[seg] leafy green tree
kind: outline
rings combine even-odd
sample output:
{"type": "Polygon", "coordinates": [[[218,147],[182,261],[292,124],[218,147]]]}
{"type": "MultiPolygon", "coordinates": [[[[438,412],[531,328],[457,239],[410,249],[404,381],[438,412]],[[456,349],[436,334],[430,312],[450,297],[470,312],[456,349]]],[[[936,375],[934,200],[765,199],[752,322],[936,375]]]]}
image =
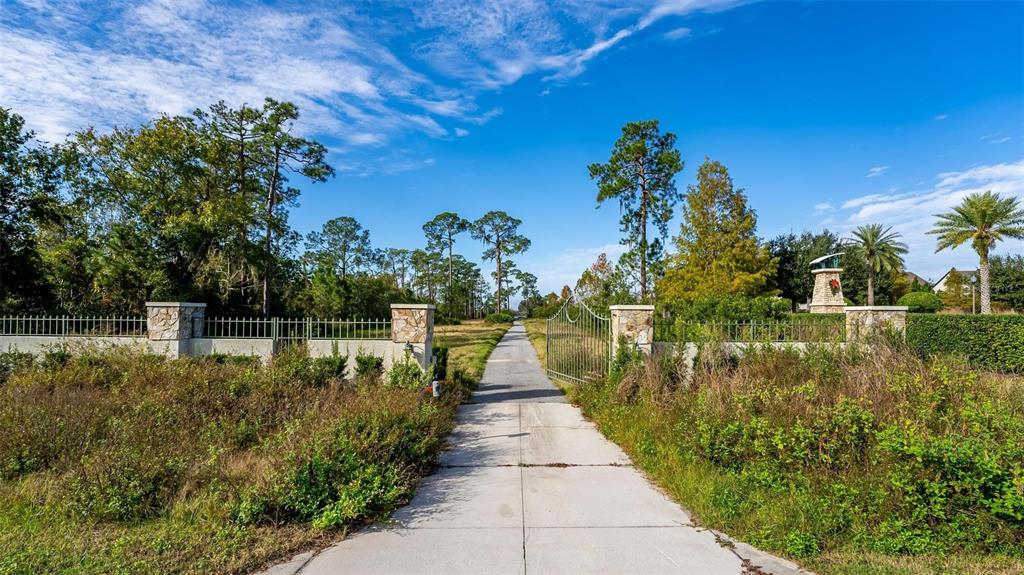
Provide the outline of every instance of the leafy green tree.
{"type": "Polygon", "coordinates": [[[40,227],[57,219],[60,207],[53,182],[56,168],[51,151],[38,143],[30,145],[34,137],[33,132],[24,130],[24,119],[10,110],[0,107],[0,310],[40,309],[49,302],[44,294],[46,290],[37,243],[40,227]]]}
{"type": "Polygon", "coordinates": [[[696,185],[690,186],[683,209],[680,233],[674,239],[677,252],[670,258],[665,276],[659,284],[659,297],[666,300],[688,300],[712,295],[733,294],[745,296],[765,295],[769,291],[768,282],[774,275],[778,263],[756,237],[756,213],[747,206],[746,197],[742,189],[735,189],[726,167],[719,162],[706,159],[698,170],[696,185]]]}
{"type": "Polygon", "coordinates": [[[867,264],[867,305],[874,305],[874,283],[876,274],[883,272],[899,272],[903,266],[903,260],[902,255],[908,252],[907,246],[898,240],[901,236],[898,232],[894,232],[891,227],[885,228],[880,224],[867,224],[859,227],[853,231],[849,244],[854,252],[867,264]]]}
{"type": "Polygon", "coordinates": [[[437,286],[443,282],[443,262],[439,253],[418,249],[412,251],[410,255],[410,261],[413,271],[413,285],[421,297],[425,297],[430,303],[437,303],[437,286]]]}
{"type": "Polygon", "coordinates": [[[946,307],[962,309],[966,309],[972,307],[972,296],[970,287],[966,277],[953,268],[952,268],[947,275],[943,290],[939,294],[941,300],[946,307]]]}
{"type": "Polygon", "coordinates": [[[255,126],[259,152],[264,164],[266,194],[265,199],[264,223],[265,227],[264,244],[265,267],[263,271],[262,294],[262,306],[264,317],[270,317],[270,279],[273,274],[273,265],[275,261],[274,236],[287,233],[287,211],[281,208],[293,205],[300,192],[295,188],[287,186],[289,174],[300,174],[311,181],[322,182],[335,174],[334,170],[326,161],[327,148],[321,143],[292,135],[294,124],[299,118],[298,108],[290,102],[280,102],[267,98],[260,115],[262,120],[255,126]]]}
{"type": "Polygon", "coordinates": [[[456,236],[468,230],[471,222],[462,218],[458,214],[451,212],[442,212],[422,226],[427,240],[427,249],[440,252],[447,252],[448,266],[448,278],[446,294],[446,303],[449,308],[448,313],[451,313],[451,295],[453,287],[454,274],[453,251],[456,236]]]}
{"type": "MultiPolygon", "coordinates": [[[[483,254],[484,260],[494,260],[496,264],[495,275],[499,280],[503,277],[502,264],[502,258],[525,252],[530,247],[531,243],[529,239],[519,233],[518,229],[522,222],[502,211],[490,211],[472,224],[470,231],[473,238],[487,246],[483,254]]],[[[502,302],[502,283],[498,280],[495,298],[495,311],[500,313],[502,302]]]]}
{"type": "Polygon", "coordinates": [[[819,257],[840,251],[840,237],[825,229],[820,233],[804,232],[798,236],[791,233],[778,236],[768,242],[768,250],[772,257],[778,260],[777,272],[770,284],[781,292],[781,296],[795,303],[801,302],[809,303],[812,297],[814,280],[810,268],[810,262],[819,257]]]}
{"type": "Polygon", "coordinates": [[[1024,256],[1019,255],[998,256],[992,257],[990,261],[990,277],[993,300],[1001,302],[1015,311],[1024,312],[1024,256]]]}
{"type": "Polygon", "coordinates": [[[352,272],[354,268],[364,264],[369,255],[370,247],[369,231],[364,229],[358,221],[348,216],[343,216],[326,221],[320,232],[312,232],[306,237],[307,250],[313,252],[320,261],[337,270],[341,278],[347,278],[352,272]]]}
{"type": "Polygon", "coordinates": [[[409,249],[393,248],[386,248],[386,256],[391,268],[391,274],[396,284],[401,288],[405,288],[408,273],[409,263],[411,253],[409,249]]]}
{"type": "Polygon", "coordinates": [[[1024,209],[1020,206],[1017,198],[1001,196],[990,191],[982,193],[973,193],[964,198],[961,204],[948,213],[937,215],[938,220],[934,229],[927,232],[938,236],[936,252],[949,248],[955,248],[969,241],[979,257],[980,297],[981,314],[991,314],[991,290],[989,253],[996,243],[1006,238],[1024,238],[1024,209]]]}
{"type": "Polygon", "coordinates": [[[680,196],[676,189],[674,177],[684,167],[679,151],[675,149],[676,136],[672,132],[661,133],[657,119],[628,123],[622,129],[622,135],[615,143],[608,162],[591,164],[588,169],[591,179],[597,180],[598,190],[597,201],[599,206],[606,200],[617,199],[622,212],[621,231],[625,234],[621,241],[635,252],[638,263],[640,300],[647,301],[649,294],[649,267],[652,259],[660,259],[662,241],[667,235],[667,227],[680,196]],[[648,223],[653,223],[661,236],[653,242],[648,241],[648,223]]]}

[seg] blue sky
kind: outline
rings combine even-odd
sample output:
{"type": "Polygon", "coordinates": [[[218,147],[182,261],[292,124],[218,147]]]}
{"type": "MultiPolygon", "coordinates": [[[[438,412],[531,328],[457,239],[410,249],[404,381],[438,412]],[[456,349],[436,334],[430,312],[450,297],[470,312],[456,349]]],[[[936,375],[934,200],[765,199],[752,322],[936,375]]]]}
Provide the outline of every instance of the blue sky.
{"type": "MultiPolygon", "coordinates": [[[[968,192],[989,189],[1024,198],[1024,2],[773,3],[667,0],[644,2],[480,2],[210,3],[199,0],[93,3],[0,0],[0,105],[15,108],[42,137],[54,142],[75,129],[135,123],[162,113],[183,113],[222,99],[234,104],[260,102],[265,95],[295,101],[303,112],[301,131],[327,143],[339,176],[327,184],[298,183],[304,191],[291,223],[305,233],[333,217],[349,214],[365,224],[377,246],[422,246],[421,224],[439,211],[452,210],[472,219],[494,208],[520,217],[533,249],[516,259],[520,268],[537,274],[545,291],[572,281],[602,251],[618,251],[618,206],[595,209],[596,189],[585,166],[606,159],[623,122],[654,117],[676,135],[686,164],[677,184],[685,189],[705,155],[726,163],[758,213],[761,236],[826,228],[842,233],[863,222],[895,225],[911,246],[907,268],[935,280],[950,266],[969,267],[976,261],[969,247],[933,255],[934,238],[924,235],[936,212],[945,211],[968,192]]],[[[459,251],[476,260],[481,248],[467,236],[460,239],[459,251]]],[[[1024,243],[1002,244],[996,253],[1024,253],[1024,243]]]]}

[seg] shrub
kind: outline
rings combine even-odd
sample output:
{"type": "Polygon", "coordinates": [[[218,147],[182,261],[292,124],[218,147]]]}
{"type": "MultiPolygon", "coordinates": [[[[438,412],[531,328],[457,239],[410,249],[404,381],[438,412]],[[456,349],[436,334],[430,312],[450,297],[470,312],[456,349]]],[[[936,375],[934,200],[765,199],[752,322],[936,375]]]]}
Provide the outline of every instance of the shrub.
{"type": "Polygon", "coordinates": [[[32,365],[34,358],[33,354],[14,351],[0,353],[0,385],[4,384],[12,373],[19,369],[32,365]]]}
{"type": "Polygon", "coordinates": [[[540,318],[547,319],[557,314],[563,305],[563,301],[558,303],[538,306],[530,309],[529,316],[531,318],[540,318]]]}
{"type": "Polygon", "coordinates": [[[434,380],[443,381],[447,379],[448,370],[449,348],[444,346],[434,347],[432,351],[433,363],[433,371],[432,376],[434,380]]]}
{"type": "Polygon", "coordinates": [[[322,386],[332,380],[344,380],[348,360],[348,356],[337,355],[336,351],[331,355],[313,359],[310,367],[311,377],[311,382],[317,386],[322,386]]]}
{"type": "Polygon", "coordinates": [[[425,373],[420,367],[412,358],[408,356],[401,361],[395,362],[388,371],[387,378],[388,384],[392,387],[397,387],[409,389],[422,389],[425,385],[429,384],[425,373]]]}
{"type": "Polygon", "coordinates": [[[897,305],[903,306],[907,306],[910,313],[933,313],[942,309],[943,304],[940,298],[934,293],[920,291],[918,292],[911,292],[904,295],[897,301],[897,305]]]}
{"type": "Polygon", "coordinates": [[[723,529],[748,542],[795,557],[809,557],[839,549],[893,554],[1002,553],[1020,557],[1024,548],[1024,431],[1024,389],[1003,385],[1006,378],[975,372],[965,364],[946,358],[923,360],[905,348],[876,344],[869,354],[855,348],[822,347],[806,352],[755,346],[733,362],[703,357],[690,379],[676,378],[673,357],[640,361],[618,358],[609,381],[575,385],[571,393],[598,426],[633,454],[634,462],[698,513],[709,527],[723,529]]]}
{"type": "Polygon", "coordinates": [[[1024,316],[909,314],[907,322],[907,341],[920,355],[953,354],[962,356],[974,365],[995,371],[1024,373],[1024,316]]]}
{"type": "Polygon", "coordinates": [[[361,379],[369,377],[373,377],[381,375],[383,371],[383,357],[375,356],[371,354],[364,354],[361,350],[356,357],[356,374],[357,378],[361,379]]]}
{"type": "Polygon", "coordinates": [[[484,320],[486,324],[494,324],[511,323],[514,321],[514,317],[510,314],[505,312],[499,313],[492,313],[487,315],[484,320]]]}

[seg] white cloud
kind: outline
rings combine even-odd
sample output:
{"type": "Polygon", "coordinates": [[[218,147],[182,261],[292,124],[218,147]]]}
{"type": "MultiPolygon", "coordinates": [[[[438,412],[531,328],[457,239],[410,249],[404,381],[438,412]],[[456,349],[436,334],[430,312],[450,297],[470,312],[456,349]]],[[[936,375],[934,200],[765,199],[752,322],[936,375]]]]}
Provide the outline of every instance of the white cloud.
{"type": "Polygon", "coordinates": [[[934,117],[935,120],[938,121],[946,120],[949,116],[946,114],[939,114],[934,117]]]}
{"type": "Polygon", "coordinates": [[[644,0],[629,3],[577,0],[553,3],[530,0],[485,0],[477,3],[460,0],[433,0],[414,4],[413,10],[418,26],[432,33],[417,45],[419,56],[442,74],[483,87],[495,89],[514,83],[528,74],[543,73],[546,80],[564,80],[580,75],[591,60],[637,33],[670,16],[681,16],[698,11],[720,9],[738,4],[737,0],[644,0]]]}
{"type": "Polygon", "coordinates": [[[462,137],[466,136],[470,134],[469,130],[467,130],[463,128],[458,128],[458,127],[454,129],[454,134],[458,137],[462,137]]]}
{"type": "Polygon", "coordinates": [[[680,27],[669,31],[664,34],[664,37],[669,40],[676,40],[688,37],[692,35],[692,29],[685,27],[680,27]]]}
{"type": "Polygon", "coordinates": [[[871,178],[881,176],[888,168],[888,166],[877,166],[869,168],[869,169],[866,175],[867,178],[871,178]]]}
{"type": "Polygon", "coordinates": [[[248,3],[231,5],[204,0],[150,0],[137,3],[85,3],[68,0],[8,0],[0,27],[0,102],[20,113],[43,140],[58,141],[70,132],[92,126],[102,130],[151,119],[161,114],[182,114],[224,99],[229,105],[259,105],[265,96],[297,103],[302,114],[299,127],[303,133],[335,136],[340,145],[331,145],[338,164],[352,164],[352,155],[414,136],[441,138],[457,132],[446,123],[483,124],[503,112],[500,107],[480,110],[477,100],[485,91],[497,91],[529,74],[544,74],[549,79],[567,80],[582,73],[593,59],[664,18],[736,5],[735,0],[642,0],[631,4],[604,0],[566,0],[553,4],[536,0],[450,0],[380,5],[341,5],[314,0],[301,5],[248,3]]]}
{"type": "Polygon", "coordinates": [[[835,210],[834,206],[828,202],[822,202],[814,205],[814,215],[820,215],[826,213],[831,212],[835,210]]]}
{"type": "MultiPolygon", "coordinates": [[[[927,277],[938,277],[952,266],[969,267],[976,264],[977,257],[968,244],[955,250],[935,253],[935,236],[925,233],[934,227],[936,214],[948,212],[969,194],[991,190],[1006,197],[1024,198],[1024,160],[1012,163],[975,166],[965,170],[937,174],[935,185],[927,189],[901,194],[873,194],[851,199],[842,204],[842,210],[849,210],[842,228],[847,229],[868,223],[880,223],[893,226],[903,237],[910,249],[907,259],[907,269],[927,277]]],[[[997,244],[996,253],[1024,253],[1024,241],[1012,240],[997,244]]]]}

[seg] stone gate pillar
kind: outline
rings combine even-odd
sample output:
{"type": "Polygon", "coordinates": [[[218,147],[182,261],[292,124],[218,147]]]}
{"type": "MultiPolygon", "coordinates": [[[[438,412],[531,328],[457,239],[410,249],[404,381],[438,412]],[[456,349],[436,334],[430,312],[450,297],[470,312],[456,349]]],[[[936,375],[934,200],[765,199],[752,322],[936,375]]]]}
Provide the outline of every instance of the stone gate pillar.
{"type": "Polygon", "coordinates": [[[839,268],[822,268],[813,270],[814,284],[812,300],[809,306],[810,313],[843,313],[845,302],[840,281],[840,276],[843,270],[839,268]]]}
{"type": "Polygon", "coordinates": [[[411,348],[412,355],[423,370],[430,366],[432,361],[432,342],[433,338],[435,305],[426,304],[392,304],[392,343],[401,348],[395,350],[395,358],[401,358],[407,349],[411,348]]]}
{"type": "Polygon", "coordinates": [[[151,352],[175,359],[191,355],[192,337],[202,337],[202,321],[205,316],[206,303],[178,302],[146,302],[147,314],[147,336],[151,352]]]}
{"type": "Polygon", "coordinates": [[[632,346],[648,355],[652,354],[654,337],[653,328],[654,305],[614,305],[609,307],[611,312],[610,323],[612,356],[615,356],[621,341],[628,345],[632,346]]]}
{"type": "Polygon", "coordinates": [[[908,306],[847,306],[845,310],[846,338],[848,342],[877,336],[889,330],[905,337],[908,306]]]}

